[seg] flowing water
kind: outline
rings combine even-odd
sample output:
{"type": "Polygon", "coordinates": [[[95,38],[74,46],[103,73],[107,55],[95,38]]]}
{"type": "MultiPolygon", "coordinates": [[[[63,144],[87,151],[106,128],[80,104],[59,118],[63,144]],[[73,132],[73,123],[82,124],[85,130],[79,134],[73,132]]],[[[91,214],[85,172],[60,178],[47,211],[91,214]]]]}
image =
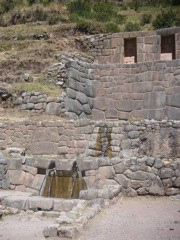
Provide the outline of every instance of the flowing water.
{"type": "Polygon", "coordinates": [[[71,171],[65,171],[59,170],[58,172],[55,168],[53,169],[48,170],[48,173],[46,177],[46,182],[44,190],[43,196],[48,197],[60,198],[77,199],[79,198],[79,194],[81,190],[85,190],[86,188],[86,184],[82,176],[81,178],[76,164],[75,162],[71,171]]]}

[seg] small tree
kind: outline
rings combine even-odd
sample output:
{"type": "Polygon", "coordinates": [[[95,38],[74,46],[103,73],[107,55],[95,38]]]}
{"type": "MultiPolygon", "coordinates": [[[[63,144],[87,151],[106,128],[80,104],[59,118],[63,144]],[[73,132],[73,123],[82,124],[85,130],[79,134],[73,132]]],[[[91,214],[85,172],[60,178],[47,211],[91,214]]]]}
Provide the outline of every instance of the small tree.
{"type": "Polygon", "coordinates": [[[166,11],[162,10],[160,14],[158,14],[152,24],[154,28],[155,29],[166,28],[171,27],[175,25],[176,25],[177,18],[176,16],[176,12],[175,12],[171,9],[166,11]]]}

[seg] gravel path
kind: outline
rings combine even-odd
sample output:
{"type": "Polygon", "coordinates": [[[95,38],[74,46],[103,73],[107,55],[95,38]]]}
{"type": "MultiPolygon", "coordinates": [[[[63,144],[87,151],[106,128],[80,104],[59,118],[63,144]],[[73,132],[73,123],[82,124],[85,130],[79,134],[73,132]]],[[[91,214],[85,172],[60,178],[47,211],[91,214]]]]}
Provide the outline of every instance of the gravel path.
{"type": "Polygon", "coordinates": [[[139,198],[126,198],[119,200],[116,204],[109,207],[100,213],[100,214],[90,221],[86,228],[86,229],[78,239],[79,240],[180,240],[180,201],[174,200],[167,198],[137,197],[139,198]]]}
{"type": "MultiPolygon", "coordinates": [[[[116,204],[109,206],[96,216],[94,219],[90,220],[82,234],[74,240],[180,240],[180,200],[165,198],[139,197],[137,198],[124,198],[119,200],[116,204]]],[[[0,221],[0,240],[43,240],[45,239],[42,234],[44,227],[54,222],[54,219],[48,218],[43,218],[36,214],[22,213],[18,215],[4,217],[2,221],[0,221]]],[[[61,240],[58,238],[48,238],[48,240],[61,240]]]]}

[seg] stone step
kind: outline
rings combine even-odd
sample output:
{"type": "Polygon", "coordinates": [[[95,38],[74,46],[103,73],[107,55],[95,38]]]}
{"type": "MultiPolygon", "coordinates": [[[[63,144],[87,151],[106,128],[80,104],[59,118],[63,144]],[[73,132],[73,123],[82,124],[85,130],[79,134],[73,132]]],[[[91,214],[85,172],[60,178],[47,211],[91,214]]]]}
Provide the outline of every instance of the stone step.
{"type": "Polygon", "coordinates": [[[0,200],[1,204],[7,207],[18,208],[16,209],[23,210],[32,210],[36,211],[40,210],[47,211],[52,211],[62,212],[60,211],[66,212],[71,211],[78,203],[83,202],[84,202],[84,200],[72,199],[63,199],[51,198],[47,198],[40,196],[35,196],[31,193],[15,191],[7,191],[1,190],[0,193],[0,200]]]}

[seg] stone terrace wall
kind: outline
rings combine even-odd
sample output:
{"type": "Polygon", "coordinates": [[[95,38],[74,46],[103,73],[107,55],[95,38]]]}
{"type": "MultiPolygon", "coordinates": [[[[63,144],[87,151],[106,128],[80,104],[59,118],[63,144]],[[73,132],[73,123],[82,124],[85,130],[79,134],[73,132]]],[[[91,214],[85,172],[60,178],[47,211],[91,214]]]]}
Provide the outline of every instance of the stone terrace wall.
{"type": "Polygon", "coordinates": [[[37,172],[41,169],[48,169],[51,162],[55,162],[56,170],[72,170],[73,161],[77,161],[79,170],[85,173],[85,180],[89,189],[81,191],[80,198],[88,200],[98,198],[110,199],[116,196],[122,191],[129,196],[150,194],[155,195],[170,195],[179,193],[180,181],[180,164],[179,160],[180,152],[180,121],[139,121],[134,122],[124,121],[94,121],[83,119],[76,121],[40,122],[23,121],[25,122],[8,122],[0,124],[0,148],[5,154],[7,161],[0,159],[0,180],[1,188],[5,188],[9,186],[12,189],[24,191],[30,191],[39,195],[43,190],[43,186],[45,179],[45,173],[37,172]],[[12,156],[7,158],[7,151],[12,156]]]}
{"type": "Polygon", "coordinates": [[[92,36],[87,37],[86,39],[82,38],[77,39],[81,44],[82,48],[88,49],[91,54],[95,57],[96,61],[100,64],[111,64],[124,63],[124,39],[137,38],[137,62],[151,61],[155,61],[160,60],[161,46],[160,47],[161,41],[161,35],[166,35],[175,34],[176,48],[176,59],[180,59],[180,28],[176,27],[177,28],[161,29],[163,30],[144,32],[129,32],[110,34],[103,34],[92,36]]]}
{"type": "Polygon", "coordinates": [[[92,64],[75,61],[70,60],[68,64],[67,72],[66,91],[65,89],[66,95],[65,100],[64,98],[66,112],[69,117],[74,119],[81,118],[90,117],[94,105],[93,100],[95,96],[95,88],[94,83],[95,81],[94,72],[92,68],[94,68],[94,65],[92,64]]]}
{"type": "Polygon", "coordinates": [[[180,194],[180,159],[163,159],[150,157],[146,157],[140,158],[133,157],[124,159],[118,158],[109,159],[107,158],[92,159],[92,162],[96,160],[96,164],[90,169],[83,167],[82,169],[86,170],[86,175],[85,179],[89,190],[83,191],[81,192],[81,196],[85,199],[99,198],[110,199],[114,197],[116,192],[118,191],[118,187],[121,187],[121,192],[125,195],[133,197],[139,195],[159,195],[157,196],[180,194]]]}
{"type": "Polygon", "coordinates": [[[13,147],[20,148],[24,148],[27,154],[40,155],[55,155],[59,157],[59,159],[75,159],[82,156],[97,157],[103,156],[106,157],[114,157],[118,156],[123,157],[140,157],[144,156],[157,157],[163,157],[168,158],[180,156],[180,129],[179,131],[180,121],[139,121],[134,122],[124,121],[92,121],[85,119],[75,121],[37,122],[27,121],[13,123],[13,122],[0,123],[0,150],[5,150],[13,147]]]}
{"type": "Polygon", "coordinates": [[[15,100],[14,104],[19,107],[22,111],[29,111],[39,113],[44,113],[61,116],[63,115],[65,111],[64,102],[64,94],[62,94],[58,97],[48,97],[47,94],[42,93],[38,92],[26,92],[22,93],[21,97],[19,97],[15,100]]]}
{"type": "Polygon", "coordinates": [[[93,120],[106,119],[124,119],[137,118],[154,119],[158,120],[163,119],[180,119],[180,89],[179,85],[180,75],[180,60],[175,60],[173,61],[164,61],[122,65],[100,65],[98,70],[96,68],[97,77],[98,81],[96,83],[96,96],[94,100],[94,107],[92,111],[93,120]]]}

